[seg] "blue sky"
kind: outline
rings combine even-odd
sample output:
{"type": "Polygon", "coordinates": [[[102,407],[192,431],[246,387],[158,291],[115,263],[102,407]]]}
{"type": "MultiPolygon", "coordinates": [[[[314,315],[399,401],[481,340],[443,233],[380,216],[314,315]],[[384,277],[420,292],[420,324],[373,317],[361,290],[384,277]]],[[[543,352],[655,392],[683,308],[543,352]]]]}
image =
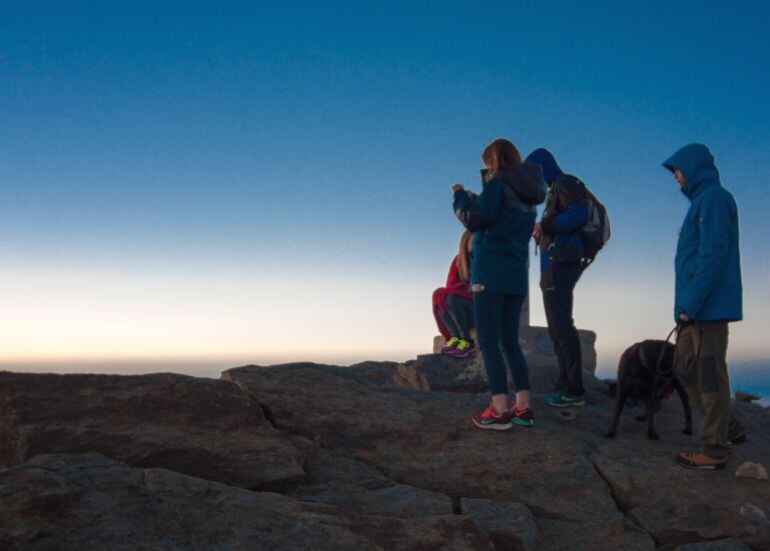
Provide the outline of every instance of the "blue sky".
{"type": "MultiPolygon", "coordinates": [[[[457,180],[476,188],[480,151],[493,137],[507,136],[525,152],[543,145],[554,151],[563,168],[582,177],[607,206],[613,221],[614,238],[577,288],[576,322],[599,333],[600,364],[613,364],[620,350],[637,340],[665,336],[670,326],[675,238],[688,204],[659,162],[680,146],[697,140],[708,144],[741,209],[746,321],[732,326],[731,357],[746,360],[770,358],[765,328],[770,324],[770,301],[766,289],[770,249],[768,207],[770,108],[767,101],[770,41],[764,28],[770,9],[758,1],[730,11],[718,2],[485,2],[285,2],[213,3],[176,2],[0,2],[0,283],[4,291],[0,363],[106,361],[268,362],[301,359],[344,362],[378,358],[404,359],[428,350],[435,330],[428,304],[432,289],[443,283],[461,229],[451,213],[449,185],[457,180]]],[[[544,321],[533,267],[533,323],[544,321]]]]}

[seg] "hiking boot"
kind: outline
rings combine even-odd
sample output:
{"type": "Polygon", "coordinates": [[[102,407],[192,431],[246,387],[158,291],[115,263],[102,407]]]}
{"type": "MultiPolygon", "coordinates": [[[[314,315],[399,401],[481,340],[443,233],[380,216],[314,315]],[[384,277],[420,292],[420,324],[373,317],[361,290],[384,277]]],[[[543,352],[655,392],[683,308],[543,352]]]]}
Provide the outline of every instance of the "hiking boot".
{"type": "Polygon", "coordinates": [[[565,391],[562,392],[552,393],[546,396],[546,403],[551,406],[556,407],[581,407],[585,405],[585,393],[579,394],[571,394],[565,391]]]}
{"type": "Polygon", "coordinates": [[[696,451],[690,453],[684,452],[677,454],[676,462],[681,466],[692,469],[701,470],[725,470],[728,459],[723,459],[713,458],[696,451]]]}
{"type": "Polygon", "coordinates": [[[451,337],[445,344],[442,348],[440,352],[442,354],[447,354],[451,355],[460,341],[459,337],[451,337]]]}
{"type": "Polygon", "coordinates": [[[454,350],[451,353],[453,356],[461,358],[467,357],[470,354],[475,351],[475,347],[472,341],[469,341],[464,339],[460,339],[454,350]]]}
{"type": "Polygon", "coordinates": [[[473,415],[472,420],[474,424],[480,429],[505,430],[512,428],[510,411],[506,411],[501,413],[496,412],[493,405],[491,403],[488,408],[473,415]]]}
{"type": "Polygon", "coordinates": [[[526,426],[530,427],[534,425],[534,419],[533,412],[532,408],[528,406],[521,410],[517,409],[515,403],[509,411],[511,418],[512,423],[521,426],[526,426]]]}

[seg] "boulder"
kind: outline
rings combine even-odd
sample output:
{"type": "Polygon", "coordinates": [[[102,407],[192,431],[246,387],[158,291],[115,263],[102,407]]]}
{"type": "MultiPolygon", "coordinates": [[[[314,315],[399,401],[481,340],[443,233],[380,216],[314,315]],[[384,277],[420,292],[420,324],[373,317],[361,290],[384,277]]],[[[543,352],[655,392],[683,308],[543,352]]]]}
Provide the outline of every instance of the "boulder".
{"type": "MultiPolygon", "coordinates": [[[[519,329],[519,340],[528,365],[534,369],[555,364],[556,356],[550,336],[546,327],[531,326],[522,324],[519,329]]],[[[597,362],[597,356],[595,348],[596,333],[588,330],[578,330],[581,346],[583,369],[586,373],[595,373],[597,362]]],[[[444,338],[440,335],[433,337],[433,354],[439,353],[444,344],[444,338]]],[[[478,361],[483,365],[479,355],[478,361]]]]}
{"type": "MultiPolygon", "coordinates": [[[[165,374],[140,376],[0,374],[0,539],[0,548],[137,548],[217,547],[226,549],[303,548],[633,549],[718,548],[770,548],[770,485],[723,473],[688,471],[674,464],[675,453],[697,446],[697,439],[683,435],[684,419],[678,398],[665,401],[655,419],[660,441],[647,440],[644,424],[633,420],[641,409],[626,406],[615,440],[601,437],[611,420],[612,401],[605,383],[586,373],[587,407],[565,410],[546,407],[544,397],[557,373],[553,363],[531,369],[535,426],[502,432],[477,430],[470,422],[471,413],[489,403],[485,380],[477,358],[459,359],[427,354],[409,362],[367,362],[348,367],[303,363],[267,367],[247,366],[225,371],[220,381],[165,374]]],[[[770,456],[770,412],[750,403],[734,402],[733,409],[746,428],[749,440],[732,451],[731,467],[770,456]]]]}
{"type": "Polygon", "coordinates": [[[40,456],[0,472],[0,548],[11,550],[152,549],[211,549],[253,550],[264,549],[329,550],[350,549],[494,549],[491,541],[470,518],[448,514],[408,519],[352,513],[333,506],[296,500],[276,493],[251,491],[156,468],[133,468],[98,454],[49,454],[40,456]]]}
{"type": "Polygon", "coordinates": [[[168,374],[134,376],[27,374],[0,372],[0,467],[7,467],[39,454],[96,452],[137,467],[161,467],[190,475],[249,488],[275,489],[304,477],[303,458],[283,434],[271,425],[260,406],[235,385],[224,381],[168,374]]]}

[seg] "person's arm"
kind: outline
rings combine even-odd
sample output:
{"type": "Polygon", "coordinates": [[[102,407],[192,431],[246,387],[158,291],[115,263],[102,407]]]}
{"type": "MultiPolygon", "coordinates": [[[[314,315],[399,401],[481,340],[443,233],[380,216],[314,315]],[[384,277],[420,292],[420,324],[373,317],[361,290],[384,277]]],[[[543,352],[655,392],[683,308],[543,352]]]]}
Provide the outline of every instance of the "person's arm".
{"type": "Polygon", "coordinates": [[[550,234],[563,233],[567,233],[571,232],[588,222],[588,212],[584,204],[585,195],[580,187],[579,183],[570,179],[565,179],[556,183],[553,192],[557,195],[556,200],[562,207],[562,212],[557,215],[553,215],[543,218],[542,223],[542,230],[550,234]]]}
{"type": "Polygon", "coordinates": [[[692,290],[686,303],[677,305],[681,312],[690,320],[697,320],[700,312],[706,299],[714,289],[723,272],[730,242],[731,224],[730,204],[716,193],[712,193],[710,198],[705,196],[699,213],[700,241],[692,284],[692,290]]]}
{"type": "Polygon", "coordinates": [[[467,192],[463,189],[459,189],[454,193],[453,208],[457,217],[469,231],[474,232],[485,230],[493,222],[498,215],[502,202],[502,182],[498,180],[492,180],[486,184],[481,194],[477,196],[475,202],[471,200],[467,192]]]}

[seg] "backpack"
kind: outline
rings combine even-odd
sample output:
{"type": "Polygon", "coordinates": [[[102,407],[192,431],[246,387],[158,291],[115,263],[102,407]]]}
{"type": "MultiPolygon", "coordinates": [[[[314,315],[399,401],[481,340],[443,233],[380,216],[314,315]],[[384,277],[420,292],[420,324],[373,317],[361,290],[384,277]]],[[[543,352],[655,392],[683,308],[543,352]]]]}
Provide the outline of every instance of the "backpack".
{"type": "Polygon", "coordinates": [[[584,251],[584,255],[582,262],[584,268],[588,267],[594,260],[596,256],[610,238],[611,234],[611,223],[606,208],[587,187],[581,180],[582,186],[586,194],[586,206],[588,213],[588,221],[581,229],[584,251]]]}

